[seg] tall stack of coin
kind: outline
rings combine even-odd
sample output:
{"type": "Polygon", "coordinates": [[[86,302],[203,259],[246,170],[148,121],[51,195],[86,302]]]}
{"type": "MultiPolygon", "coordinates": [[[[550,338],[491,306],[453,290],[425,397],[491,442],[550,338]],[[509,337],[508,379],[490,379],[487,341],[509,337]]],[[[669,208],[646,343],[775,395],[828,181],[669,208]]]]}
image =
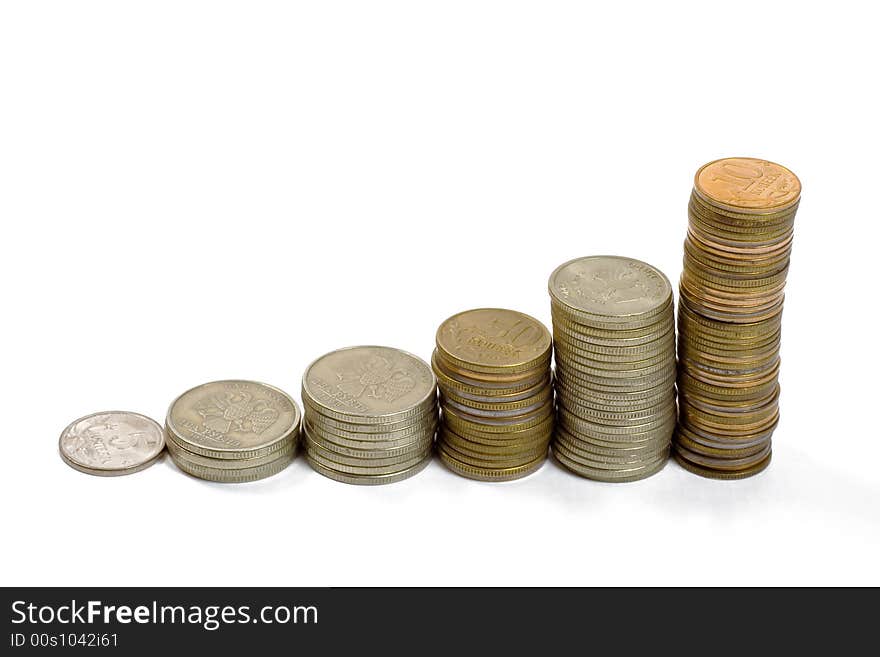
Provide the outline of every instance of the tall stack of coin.
{"type": "Polygon", "coordinates": [[[675,346],[672,286],[658,269],[637,260],[613,256],[592,256],[569,261],[555,270],[549,279],[556,364],[557,427],[552,446],[554,457],[565,467],[584,477],[602,481],[619,482],[638,480],[658,472],[667,462],[675,419],[675,346]]]}
{"type": "Polygon", "coordinates": [[[771,436],[778,422],[778,377],[783,297],[793,237],[793,225],[802,186],[795,175],[778,164],[751,158],[730,158],[710,162],[697,172],[689,206],[689,228],[684,247],[684,268],[680,285],[679,322],[679,421],[675,443],[675,457],[684,468],[707,477],[738,480],[764,470],[771,460],[771,436]]]}
{"type": "Polygon", "coordinates": [[[552,341],[549,332],[541,322],[525,314],[510,310],[489,308],[465,311],[449,318],[438,329],[432,364],[440,386],[443,422],[438,443],[440,458],[453,471],[463,476],[484,481],[506,481],[521,478],[537,470],[545,461],[553,427],[553,393],[550,366],[552,341]]]}
{"type": "Polygon", "coordinates": [[[204,384],[186,391],[171,403],[166,419],[166,445],[172,459],[179,468],[190,475],[215,482],[238,483],[258,480],[278,473],[292,461],[297,451],[301,417],[300,409],[292,398],[277,388],[257,382],[237,380],[227,380],[204,384]]]}
{"type": "Polygon", "coordinates": [[[421,358],[397,349],[378,346],[358,346],[331,352],[313,362],[303,375],[302,392],[305,416],[304,427],[307,460],[317,472],[335,480],[353,484],[386,484],[403,480],[421,471],[430,462],[437,425],[436,381],[430,367],[421,358]]]}

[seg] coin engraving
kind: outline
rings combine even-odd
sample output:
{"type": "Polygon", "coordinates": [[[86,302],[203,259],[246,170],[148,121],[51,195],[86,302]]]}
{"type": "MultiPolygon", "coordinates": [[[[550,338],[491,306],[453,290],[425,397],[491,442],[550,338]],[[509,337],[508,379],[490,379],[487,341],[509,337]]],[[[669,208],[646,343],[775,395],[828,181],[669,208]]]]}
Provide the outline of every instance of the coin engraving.
{"type": "Polygon", "coordinates": [[[85,471],[93,470],[105,474],[122,474],[139,469],[157,457],[165,447],[164,434],[161,427],[154,421],[143,415],[127,412],[112,411],[94,414],[76,420],[65,429],[60,438],[59,445],[62,455],[68,463],[85,471]]]}
{"type": "Polygon", "coordinates": [[[269,444],[289,433],[299,421],[299,413],[288,396],[280,391],[264,384],[246,381],[218,381],[200,386],[184,393],[172,403],[168,417],[169,430],[205,448],[240,448],[249,449],[269,444]]]}
{"type": "Polygon", "coordinates": [[[752,158],[725,158],[707,164],[698,171],[695,177],[695,187],[698,193],[707,200],[739,208],[755,210],[777,210],[791,204],[799,198],[801,190],[801,183],[794,174],[783,166],[764,160],[752,158]]]}
{"type": "Polygon", "coordinates": [[[369,416],[382,415],[405,411],[426,399],[433,393],[435,382],[432,371],[420,359],[400,350],[384,347],[365,346],[339,350],[326,355],[313,363],[308,369],[304,378],[304,383],[307,393],[318,402],[341,412],[369,416]]]}
{"type": "Polygon", "coordinates": [[[493,366],[513,366],[540,358],[550,352],[551,336],[542,324],[525,314],[505,309],[478,309],[463,312],[448,319],[441,326],[437,335],[438,346],[453,357],[478,365],[493,366]]]}
{"type": "Polygon", "coordinates": [[[253,393],[246,391],[223,391],[200,400],[195,408],[206,427],[225,435],[233,429],[238,432],[260,434],[276,422],[279,416],[279,412],[273,405],[273,401],[266,399],[254,399],[253,393]]]}
{"type": "Polygon", "coordinates": [[[614,256],[593,256],[574,260],[562,265],[550,277],[550,291],[552,296],[579,311],[606,316],[624,316],[644,313],[664,303],[670,298],[671,286],[665,277],[656,269],[637,260],[614,256]]]}

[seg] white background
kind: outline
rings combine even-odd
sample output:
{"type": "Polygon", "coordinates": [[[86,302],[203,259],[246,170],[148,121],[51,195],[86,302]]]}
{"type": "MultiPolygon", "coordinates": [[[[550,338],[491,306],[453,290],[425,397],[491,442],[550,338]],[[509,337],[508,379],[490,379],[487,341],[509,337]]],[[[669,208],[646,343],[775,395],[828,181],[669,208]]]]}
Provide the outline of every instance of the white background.
{"type": "Polygon", "coordinates": [[[0,10],[0,216],[2,220],[2,405],[6,444],[2,472],[2,584],[17,585],[880,584],[880,436],[878,430],[877,284],[878,16],[871,3],[747,2],[727,3],[399,2],[8,2],[0,10]],[[213,485],[184,476],[167,460],[128,478],[94,478],[69,469],[56,454],[58,433],[73,419],[102,409],[135,409],[161,420],[172,397],[201,381],[239,377],[267,381],[298,396],[302,371],[318,355],[349,344],[388,344],[429,357],[436,328],[448,315],[472,307],[501,305],[549,320],[548,275],[560,263],[576,256],[615,253],[647,260],[678,281],[692,175],[703,162],[729,155],[753,155],[783,162],[800,176],[804,189],[786,298],[782,375],[782,415],[770,470],[754,479],[730,483],[698,479],[672,463],[648,481],[617,485],[582,480],[549,462],[538,474],[511,484],[483,484],[456,477],[437,462],[408,482],[382,488],[349,487],[314,474],[302,459],[271,480],[238,486],[213,485]]]}

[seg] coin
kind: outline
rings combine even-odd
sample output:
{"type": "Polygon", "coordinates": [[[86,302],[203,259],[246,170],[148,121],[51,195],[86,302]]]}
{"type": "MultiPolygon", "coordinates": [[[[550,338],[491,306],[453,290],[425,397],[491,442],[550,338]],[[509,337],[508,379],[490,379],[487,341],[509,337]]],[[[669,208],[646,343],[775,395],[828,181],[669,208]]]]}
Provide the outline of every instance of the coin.
{"type": "Polygon", "coordinates": [[[245,483],[260,480],[277,474],[287,467],[294,457],[296,449],[284,453],[267,464],[254,467],[234,468],[217,468],[207,467],[197,464],[171,453],[172,460],[179,469],[185,473],[197,478],[218,483],[245,483]]]}
{"type": "Polygon", "coordinates": [[[517,311],[495,308],[481,308],[462,312],[452,316],[443,322],[437,331],[436,340],[437,349],[443,359],[454,366],[475,373],[499,373],[504,374],[533,371],[549,364],[551,353],[551,337],[549,331],[538,320],[517,311]]]}
{"type": "Polygon", "coordinates": [[[556,269],[551,275],[548,286],[552,300],[559,303],[565,312],[589,319],[596,318],[599,323],[621,323],[629,320],[650,318],[662,311],[671,300],[672,292],[671,286],[665,276],[653,267],[637,260],[615,256],[592,256],[568,261],[556,269]]]}
{"type": "Polygon", "coordinates": [[[181,394],[170,404],[166,419],[166,430],[169,452],[173,462],[185,473],[214,482],[239,483],[258,480],[276,474],[289,464],[296,454],[302,416],[296,402],[282,390],[263,383],[243,380],[224,380],[199,385],[181,394]]]}
{"type": "Polygon", "coordinates": [[[479,481],[492,482],[505,482],[523,478],[536,472],[545,462],[546,456],[542,455],[530,462],[512,467],[496,468],[478,467],[470,465],[455,458],[445,451],[441,445],[439,452],[440,459],[450,470],[464,477],[479,481]]]}
{"type": "Polygon", "coordinates": [[[764,160],[747,157],[735,157],[719,159],[702,166],[695,175],[694,189],[700,199],[722,208],[753,215],[761,213],[781,212],[797,203],[801,192],[801,184],[797,177],[784,166],[764,160]]]}
{"type": "Polygon", "coordinates": [[[240,380],[224,380],[199,385],[183,393],[171,403],[166,418],[166,429],[180,445],[189,451],[211,458],[243,459],[263,456],[283,449],[297,437],[301,418],[300,411],[295,401],[280,389],[259,382],[240,380]]]}
{"type": "Polygon", "coordinates": [[[380,346],[359,346],[337,350],[321,357],[308,366],[303,377],[302,391],[309,404],[328,417],[344,421],[366,424],[384,424],[404,421],[422,414],[436,402],[436,380],[430,367],[418,357],[398,349],[380,346]]]}
{"type": "Polygon", "coordinates": [[[297,444],[292,442],[277,452],[271,453],[265,456],[241,459],[219,459],[207,457],[189,451],[177,444],[173,437],[167,436],[166,446],[175,463],[181,460],[191,465],[222,470],[238,470],[267,465],[272,463],[279,459],[292,456],[292,452],[296,450],[297,444]]]}
{"type": "Polygon", "coordinates": [[[586,478],[609,483],[628,483],[643,479],[655,474],[664,468],[668,459],[666,456],[639,467],[616,469],[602,469],[587,467],[571,459],[557,449],[555,445],[551,447],[551,453],[556,461],[566,469],[586,478]]]}
{"type": "Polygon", "coordinates": [[[164,433],[161,426],[150,418],[137,413],[120,411],[106,411],[79,418],[66,427],[59,438],[59,451],[64,461],[73,468],[88,474],[104,476],[126,475],[142,470],[155,462],[162,455],[165,445],[164,433]]]}
{"type": "Polygon", "coordinates": [[[430,459],[438,422],[437,389],[435,376],[426,362],[407,352],[389,347],[364,346],[341,349],[322,356],[308,367],[303,377],[304,423],[304,443],[307,460],[315,471],[334,480],[355,484],[386,484],[403,480],[422,470],[430,459]]]}
{"type": "Polygon", "coordinates": [[[432,365],[438,378],[442,411],[438,443],[441,459],[451,470],[464,476],[489,481],[502,481],[531,474],[546,456],[553,425],[553,391],[550,365],[552,354],[551,333],[537,320],[520,312],[504,309],[484,308],[457,313],[443,322],[437,332],[432,365]]]}
{"type": "Polygon", "coordinates": [[[615,256],[592,256],[567,262],[553,272],[548,283],[553,321],[557,425],[551,448],[558,462],[578,475],[605,481],[631,481],[656,473],[667,460],[672,433],[676,421],[675,388],[675,328],[671,284],[659,270],[641,261],[615,256]]]}
{"type": "Polygon", "coordinates": [[[697,170],[688,209],[688,223],[679,296],[679,419],[675,437],[675,459],[687,469],[703,476],[728,479],[747,477],[762,471],[770,462],[771,436],[780,419],[778,405],[782,309],[793,239],[793,227],[802,187],[795,174],[779,164],[752,158],[727,158],[711,162],[697,170]]]}
{"type": "Polygon", "coordinates": [[[333,468],[326,467],[322,464],[314,460],[307,453],[306,458],[310,466],[317,472],[328,478],[344,483],[355,485],[379,485],[395,483],[405,480],[422,471],[431,461],[430,455],[415,465],[402,470],[386,474],[379,474],[371,476],[354,475],[339,471],[333,468]]]}
{"type": "Polygon", "coordinates": [[[747,478],[763,472],[771,462],[772,456],[772,451],[760,462],[747,468],[739,470],[720,470],[716,468],[706,467],[695,464],[689,461],[676,451],[674,455],[676,462],[689,472],[711,479],[734,480],[747,478]]]}

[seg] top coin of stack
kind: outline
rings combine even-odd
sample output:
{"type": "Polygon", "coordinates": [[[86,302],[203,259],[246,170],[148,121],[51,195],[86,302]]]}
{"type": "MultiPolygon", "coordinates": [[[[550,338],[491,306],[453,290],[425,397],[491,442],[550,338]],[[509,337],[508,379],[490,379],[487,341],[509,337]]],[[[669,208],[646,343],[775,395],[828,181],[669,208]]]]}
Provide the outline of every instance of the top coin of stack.
{"type": "Polygon", "coordinates": [[[253,381],[227,380],[203,384],[185,392],[171,403],[166,420],[166,441],[170,457],[180,469],[193,476],[215,482],[238,483],[258,480],[281,472],[293,459],[297,450],[301,417],[300,411],[293,399],[277,388],[253,381]]]}
{"type": "Polygon", "coordinates": [[[394,348],[377,346],[358,346],[334,351],[314,361],[303,375],[302,391],[305,413],[304,427],[307,460],[317,472],[335,480],[353,484],[385,484],[403,480],[421,471],[430,462],[437,425],[436,381],[429,365],[414,355],[394,348]]]}
{"type": "Polygon", "coordinates": [[[441,391],[442,427],[438,443],[441,460],[453,471],[466,477],[487,481],[506,481],[526,476],[539,468],[545,460],[553,426],[553,396],[550,367],[551,337],[546,327],[533,317],[512,310],[485,308],[462,312],[447,319],[438,330],[432,363],[441,391]]]}
{"type": "Polygon", "coordinates": [[[771,436],[778,421],[778,377],[783,297],[793,238],[793,226],[802,187],[797,177],[783,166],[754,158],[728,158],[708,163],[697,172],[689,206],[689,226],[684,248],[684,268],[681,279],[679,313],[680,415],[676,438],[676,459],[688,470],[707,477],[729,479],[742,478],[763,471],[771,459],[771,436]]]}
{"type": "Polygon", "coordinates": [[[569,261],[555,270],[549,280],[556,365],[557,428],[552,447],[555,458],[568,469],[591,479],[618,482],[638,480],[660,471],[666,463],[675,422],[675,349],[672,286],[658,269],[634,259],[614,256],[592,256],[569,261]]]}

